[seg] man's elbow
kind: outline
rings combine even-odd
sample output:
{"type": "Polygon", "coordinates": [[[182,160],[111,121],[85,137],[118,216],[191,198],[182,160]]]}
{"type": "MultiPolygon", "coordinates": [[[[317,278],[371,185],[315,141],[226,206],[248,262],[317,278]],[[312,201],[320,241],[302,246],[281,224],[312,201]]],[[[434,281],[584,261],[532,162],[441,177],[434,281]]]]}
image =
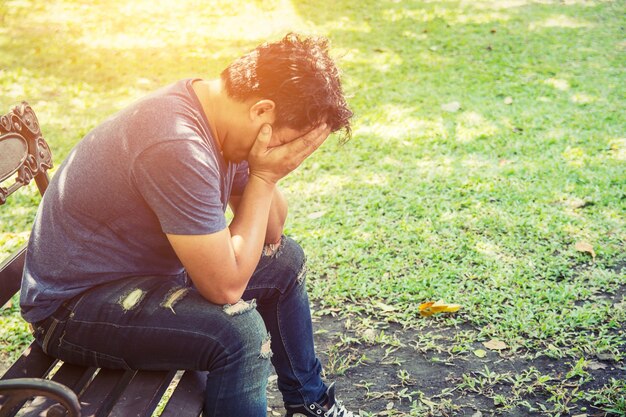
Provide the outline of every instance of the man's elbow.
{"type": "Polygon", "coordinates": [[[243,295],[243,291],[236,291],[238,292],[233,292],[225,293],[221,299],[223,301],[222,302],[218,304],[228,305],[232,305],[236,304],[241,300],[243,295]]]}
{"type": "Polygon", "coordinates": [[[238,303],[242,298],[245,288],[242,289],[238,288],[212,288],[208,290],[201,291],[201,295],[208,301],[214,304],[221,305],[232,305],[238,303]]]}

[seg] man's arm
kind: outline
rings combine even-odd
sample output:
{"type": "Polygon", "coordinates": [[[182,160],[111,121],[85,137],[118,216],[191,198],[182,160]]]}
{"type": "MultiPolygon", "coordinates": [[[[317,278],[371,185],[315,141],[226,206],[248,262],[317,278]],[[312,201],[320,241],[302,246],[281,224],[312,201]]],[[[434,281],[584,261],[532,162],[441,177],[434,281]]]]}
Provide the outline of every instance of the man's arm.
{"type": "MultiPolygon", "coordinates": [[[[218,304],[234,304],[240,299],[258,263],[266,238],[272,203],[275,195],[277,182],[293,170],[320,146],[331,131],[324,124],[299,138],[280,146],[269,148],[271,129],[269,125],[265,125],[261,130],[249,155],[250,177],[239,202],[235,215],[229,227],[216,233],[205,235],[167,235],[173,248],[199,292],[209,301],[218,304]]],[[[279,209],[276,217],[281,217],[279,209]]]]}
{"type": "Polygon", "coordinates": [[[242,196],[237,215],[228,228],[216,233],[205,235],[167,235],[173,248],[199,292],[208,300],[217,304],[234,304],[239,300],[258,262],[263,247],[272,197],[275,185],[251,176],[242,196]]]}
{"type": "MultiPolygon", "coordinates": [[[[288,212],[288,204],[284,196],[278,187],[276,187],[272,198],[265,238],[265,244],[274,244],[279,243],[282,235],[288,212]]],[[[242,196],[231,196],[229,203],[233,213],[236,213],[241,200],[242,196]]]]}

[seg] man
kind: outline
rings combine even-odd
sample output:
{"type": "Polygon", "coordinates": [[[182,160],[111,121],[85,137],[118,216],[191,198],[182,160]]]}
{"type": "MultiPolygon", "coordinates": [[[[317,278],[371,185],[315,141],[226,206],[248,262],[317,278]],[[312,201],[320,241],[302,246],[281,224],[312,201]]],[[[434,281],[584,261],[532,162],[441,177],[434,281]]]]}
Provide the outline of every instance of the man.
{"type": "Polygon", "coordinates": [[[311,320],[304,279],[305,268],[303,251],[292,239],[281,237],[288,207],[276,184],[316,150],[332,132],[342,130],[349,137],[351,112],[344,99],[336,66],[329,57],[327,40],[290,34],[278,42],[264,44],[230,64],[215,81],[183,80],[156,92],[126,108],[93,130],[76,146],[54,176],[40,206],[29,243],[22,288],[21,308],[25,319],[33,324],[36,339],[47,353],[70,363],[113,368],[161,370],[192,369],[208,371],[204,413],[208,416],[266,416],[266,388],[270,357],[275,368],[288,416],[353,416],[335,398],[333,386],[327,387],[320,378],[321,366],[314,352],[311,320]],[[235,215],[228,226],[223,212],[229,203],[235,215]]]}

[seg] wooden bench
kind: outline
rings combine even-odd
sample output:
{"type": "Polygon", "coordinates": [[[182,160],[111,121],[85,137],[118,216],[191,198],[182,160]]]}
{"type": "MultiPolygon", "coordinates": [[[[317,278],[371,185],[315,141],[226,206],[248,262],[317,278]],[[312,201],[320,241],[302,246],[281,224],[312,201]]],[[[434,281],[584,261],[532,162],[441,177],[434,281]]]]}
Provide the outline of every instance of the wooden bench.
{"type": "MultiPolygon", "coordinates": [[[[88,368],[65,363],[45,354],[34,341],[0,379],[0,417],[18,416],[109,416],[128,417],[151,416],[165,394],[169,395],[161,416],[196,417],[201,414],[207,373],[194,371],[128,371],[88,368]]],[[[42,196],[48,185],[47,170],[52,167],[52,158],[50,150],[41,133],[37,117],[29,105],[25,101],[0,119],[0,205],[4,204],[10,194],[34,180],[42,196]],[[4,186],[12,177],[16,178],[11,184],[4,186]]],[[[5,305],[19,291],[24,264],[26,244],[0,263],[0,307],[5,305]]]]}

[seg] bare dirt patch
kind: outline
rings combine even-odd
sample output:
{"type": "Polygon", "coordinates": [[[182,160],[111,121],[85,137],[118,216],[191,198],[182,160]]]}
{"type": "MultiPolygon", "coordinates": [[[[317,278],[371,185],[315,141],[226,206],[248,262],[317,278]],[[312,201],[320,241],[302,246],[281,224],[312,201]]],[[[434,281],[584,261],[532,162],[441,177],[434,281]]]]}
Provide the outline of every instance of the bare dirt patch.
{"type": "MultiPolygon", "coordinates": [[[[437,336],[435,340],[439,348],[420,344],[425,330],[405,329],[392,324],[384,330],[382,339],[378,331],[370,343],[364,342],[362,332],[346,329],[346,320],[328,316],[323,316],[315,320],[316,333],[315,338],[318,354],[326,370],[327,381],[336,381],[339,398],[354,412],[361,410],[376,416],[540,416],[553,415],[586,417],[617,416],[594,406],[590,401],[578,396],[579,392],[599,389],[613,379],[623,380],[626,376],[626,362],[615,362],[610,358],[589,358],[585,366],[580,368],[580,375],[576,374],[576,361],[570,358],[554,359],[536,352],[520,352],[510,353],[505,350],[489,350],[479,341],[468,344],[466,351],[450,355],[450,346],[468,331],[464,328],[432,328],[428,332],[437,336]],[[485,357],[477,357],[474,351],[484,351],[485,357]]],[[[282,401],[273,376],[270,380],[268,392],[268,416],[284,416],[282,401]]]]}

